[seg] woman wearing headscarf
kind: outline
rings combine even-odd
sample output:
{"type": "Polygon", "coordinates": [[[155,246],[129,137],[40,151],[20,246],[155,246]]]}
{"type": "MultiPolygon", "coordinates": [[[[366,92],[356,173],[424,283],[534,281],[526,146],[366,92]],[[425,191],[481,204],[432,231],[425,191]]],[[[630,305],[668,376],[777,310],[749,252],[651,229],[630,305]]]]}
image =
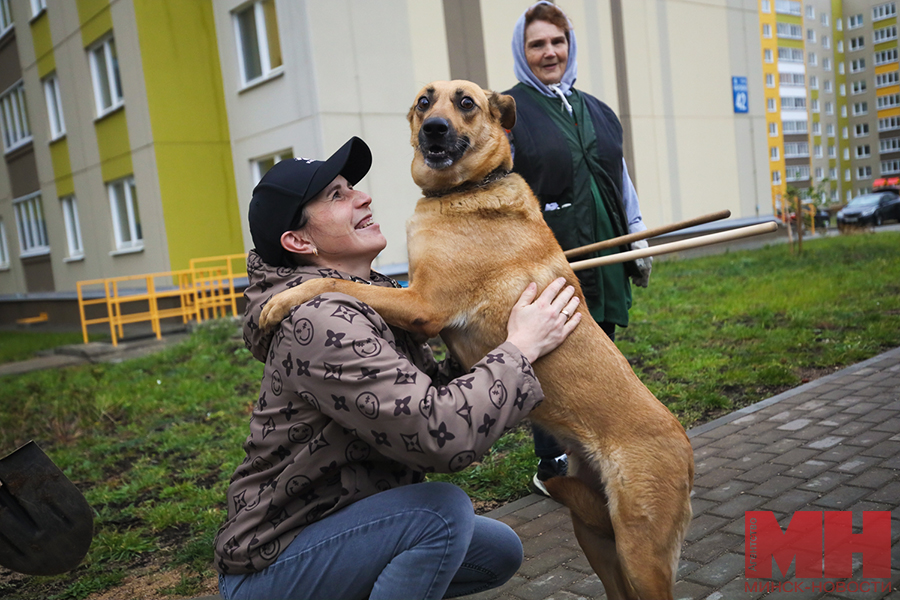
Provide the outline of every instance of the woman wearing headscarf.
{"type": "MultiPolygon", "coordinates": [[[[514,155],[514,171],[523,176],[538,198],[546,221],[564,250],[645,230],[635,190],[623,158],[621,125],[613,110],[592,95],[575,89],[577,70],[577,46],[572,24],[560,7],[542,0],[521,14],[515,26],[512,43],[515,73],[519,83],[505,92],[516,99],[517,120],[509,136],[514,155]]],[[[629,277],[639,286],[647,287],[651,265],[649,259],[579,271],[578,276],[592,316],[613,341],[616,326],[626,327],[632,298],[629,277]]],[[[533,483],[538,492],[547,494],[543,481],[566,472],[567,462],[564,450],[551,435],[534,427],[535,452],[540,461],[533,483]]],[[[620,247],[599,254],[616,253],[630,248],[620,247]]],[[[647,247],[643,240],[635,247],[647,247]]]]}

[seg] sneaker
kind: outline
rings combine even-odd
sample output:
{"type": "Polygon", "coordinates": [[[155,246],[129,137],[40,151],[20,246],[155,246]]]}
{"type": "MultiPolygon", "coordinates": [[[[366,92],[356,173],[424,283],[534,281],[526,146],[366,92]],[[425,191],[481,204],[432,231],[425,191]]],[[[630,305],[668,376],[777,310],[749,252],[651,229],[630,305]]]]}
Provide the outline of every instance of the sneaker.
{"type": "Polygon", "coordinates": [[[549,497],[551,496],[544,484],[548,479],[559,476],[564,476],[567,474],[568,462],[566,455],[561,455],[560,457],[548,459],[541,459],[538,465],[537,472],[533,477],[532,482],[533,487],[536,492],[549,497]]]}

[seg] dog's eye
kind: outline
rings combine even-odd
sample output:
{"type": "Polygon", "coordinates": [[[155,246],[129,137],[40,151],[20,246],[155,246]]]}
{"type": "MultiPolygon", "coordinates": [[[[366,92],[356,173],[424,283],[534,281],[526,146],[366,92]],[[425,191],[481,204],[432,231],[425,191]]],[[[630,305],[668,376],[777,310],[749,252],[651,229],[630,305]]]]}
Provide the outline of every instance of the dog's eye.
{"type": "Polygon", "coordinates": [[[475,103],[473,99],[469,97],[463,97],[460,101],[459,106],[464,110],[471,110],[475,107],[475,103]]]}
{"type": "Polygon", "coordinates": [[[417,109],[423,111],[429,107],[430,103],[427,97],[421,96],[417,102],[417,109]]]}

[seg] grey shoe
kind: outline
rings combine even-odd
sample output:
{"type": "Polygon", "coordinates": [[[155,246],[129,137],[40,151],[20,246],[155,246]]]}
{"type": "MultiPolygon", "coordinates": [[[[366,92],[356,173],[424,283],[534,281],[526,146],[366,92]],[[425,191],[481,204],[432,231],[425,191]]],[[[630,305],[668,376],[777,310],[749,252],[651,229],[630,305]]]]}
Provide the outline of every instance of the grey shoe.
{"type": "Polygon", "coordinates": [[[560,457],[548,459],[545,458],[540,460],[537,471],[532,480],[532,484],[534,491],[543,495],[551,497],[544,483],[548,479],[559,476],[563,476],[567,475],[568,463],[567,457],[564,455],[560,457]]]}

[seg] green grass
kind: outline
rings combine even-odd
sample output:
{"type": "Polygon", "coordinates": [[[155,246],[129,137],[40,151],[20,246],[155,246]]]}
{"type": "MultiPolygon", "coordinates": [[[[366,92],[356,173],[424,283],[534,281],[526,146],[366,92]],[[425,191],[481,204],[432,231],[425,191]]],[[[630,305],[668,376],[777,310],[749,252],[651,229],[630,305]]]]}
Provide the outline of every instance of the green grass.
{"type": "MultiPolygon", "coordinates": [[[[225,490],[233,469],[242,459],[249,410],[256,398],[262,367],[245,349],[232,322],[218,322],[197,329],[186,342],[151,356],[118,364],[98,364],[0,378],[0,456],[33,438],[82,490],[95,511],[95,538],[87,559],[75,572],[55,577],[0,576],[0,598],[77,600],[117,584],[128,573],[143,567],[182,569],[180,578],[165,592],[171,595],[193,595],[212,573],[212,538],[225,516],[225,490]]],[[[879,234],[805,240],[803,255],[790,255],[786,245],[691,260],[656,262],[649,290],[636,289],[631,326],[618,334],[618,345],[651,390],[689,427],[900,345],[900,233],[879,234]]],[[[529,429],[523,425],[502,438],[480,462],[459,474],[432,477],[456,483],[487,507],[523,496],[535,466],[529,429]]]]}
{"type": "Polygon", "coordinates": [[[81,332],[45,332],[38,330],[23,331],[13,330],[0,331],[0,364],[30,359],[34,357],[38,352],[55,348],[64,345],[79,344],[83,342],[83,338],[81,332]]]}

